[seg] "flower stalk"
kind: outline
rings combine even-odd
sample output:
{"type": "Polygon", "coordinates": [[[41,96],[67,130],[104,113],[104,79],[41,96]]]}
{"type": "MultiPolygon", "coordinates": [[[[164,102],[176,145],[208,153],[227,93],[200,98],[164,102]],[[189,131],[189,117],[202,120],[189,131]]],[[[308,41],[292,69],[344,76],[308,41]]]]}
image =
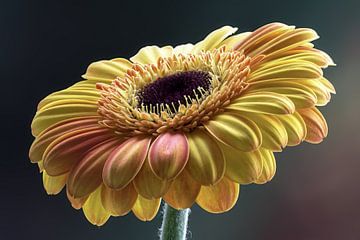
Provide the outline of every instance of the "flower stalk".
{"type": "Polygon", "coordinates": [[[188,221],[188,217],[190,212],[190,209],[178,210],[175,209],[168,205],[169,204],[164,203],[163,212],[163,218],[162,225],[160,231],[160,240],[186,240],[187,230],[188,221]]]}

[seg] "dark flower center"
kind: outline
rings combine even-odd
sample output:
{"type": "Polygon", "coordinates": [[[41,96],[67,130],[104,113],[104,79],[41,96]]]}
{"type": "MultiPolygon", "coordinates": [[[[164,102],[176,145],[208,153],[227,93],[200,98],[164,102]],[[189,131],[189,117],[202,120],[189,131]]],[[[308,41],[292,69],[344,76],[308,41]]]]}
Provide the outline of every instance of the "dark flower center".
{"type": "Polygon", "coordinates": [[[186,72],[182,72],[178,73],[158,79],[152,83],[146,86],[137,93],[139,107],[143,106],[148,109],[154,112],[158,112],[159,111],[157,106],[161,106],[165,107],[167,105],[176,112],[180,104],[191,103],[191,100],[198,100],[203,96],[205,91],[209,90],[211,77],[209,73],[202,71],[190,71],[186,72]]]}

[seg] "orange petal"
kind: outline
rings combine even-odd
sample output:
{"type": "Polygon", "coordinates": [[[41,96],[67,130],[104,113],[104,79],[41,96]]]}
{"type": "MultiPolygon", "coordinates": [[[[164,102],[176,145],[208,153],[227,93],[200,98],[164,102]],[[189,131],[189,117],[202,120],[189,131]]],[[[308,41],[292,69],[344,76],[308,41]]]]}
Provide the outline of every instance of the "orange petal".
{"type": "Polygon", "coordinates": [[[102,175],[103,167],[109,155],[116,146],[120,144],[120,140],[114,139],[100,144],[95,146],[91,149],[88,152],[77,165],[74,166],[70,172],[67,184],[70,195],[76,197],[74,198],[79,198],[87,195],[94,191],[102,182],[102,175]]]}
{"type": "Polygon", "coordinates": [[[115,216],[121,216],[125,215],[131,210],[135,203],[137,199],[138,195],[132,184],[128,184],[124,189],[118,190],[111,189],[105,186],[103,186],[101,194],[102,203],[105,209],[115,216]]]}
{"type": "Polygon", "coordinates": [[[220,148],[214,138],[205,131],[200,129],[195,130],[187,135],[189,143],[190,151],[189,160],[186,168],[194,179],[203,185],[208,185],[213,184],[220,180],[223,176],[225,171],[225,160],[220,148]]]}
{"type": "Polygon", "coordinates": [[[327,136],[328,132],[328,127],[325,119],[321,113],[318,109],[314,107],[315,108],[303,109],[302,109],[298,111],[305,122],[306,126],[307,132],[305,140],[308,142],[313,143],[319,143],[327,136]]]}
{"type": "Polygon", "coordinates": [[[185,209],[191,207],[195,201],[200,191],[201,185],[191,177],[187,170],[185,170],[174,180],[169,189],[163,198],[170,206],[176,209],[185,209]]]}
{"type": "Polygon", "coordinates": [[[170,181],[161,179],[157,177],[151,169],[148,160],[146,160],[142,167],[140,171],[135,178],[133,182],[136,190],[139,194],[145,198],[149,199],[153,199],[162,197],[167,191],[170,186],[171,182],[170,181]]]}
{"type": "Polygon", "coordinates": [[[88,197],[89,196],[87,196],[80,198],[76,198],[72,197],[69,193],[67,188],[66,194],[67,192],[67,197],[71,204],[73,208],[78,210],[82,208],[82,207],[85,203],[88,197]]]}
{"type": "Polygon", "coordinates": [[[242,151],[252,151],[257,149],[261,144],[261,133],[259,129],[255,123],[243,117],[238,114],[232,113],[223,113],[216,116],[211,120],[204,125],[207,130],[216,138],[221,142],[242,151]]]}
{"type": "Polygon", "coordinates": [[[222,213],[230,210],[235,204],[237,200],[239,195],[240,185],[231,181],[226,178],[224,178],[215,185],[211,186],[202,186],[199,194],[196,200],[197,204],[202,208],[207,211],[211,213],[222,213]]]}
{"type": "Polygon", "coordinates": [[[65,185],[68,174],[64,174],[59,176],[50,176],[45,172],[47,171],[43,171],[42,174],[43,181],[43,185],[48,195],[55,195],[59,193],[63,188],[65,185]]]}
{"type": "Polygon", "coordinates": [[[165,132],[157,137],[150,147],[149,154],[149,162],[150,166],[153,171],[159,178],[168,180],[173,179],[183,170],[188,160],[189,154],[189,149],[188,142],[186,137],[183,133],[179,132],[165,132]]]}
{"type": "Polygon", "coordinates": [[[73,131],[63,135],[51,143],[46,150],[44,154],[44,167],[48,174],[53,176],[60,175],[69,171],[76,163],[80,161],[83,155],[92,147],[112,137],[113,136],[108,129],[102,128],[98,126],[97,127],[82,129],[73,131]]]}
{"type": "Polygon", "coordinates": [[[136,201],[134,206],[133,206],[132,210],[136,217],[142,221],[151,221],[156,215],[159,209],[161,201],[161,198],[157,199],[149,200],[144,198],[140,195],[139,194],[137,201],[136,201]]]}
{"type": "Polygon", "coordinates": [[[29,153],[29,157],[33,163],[41,161],[43,158],[43,154],[48,146],[52,142],[59,137],[71,131],[80,129],[85,128],[90,128],[98,125],[98,117],[86,117],[84,118],[78,118],[66,120],[53,125],[45,130],[40,134],[36,137],[35,141],[31,145],[29,153]]]}
{"type": "Polygon", "coordinates": [[[245,184],[253,183],[259,176],[261,174],[263,166],[263,162],[261,156],[260,151],[256,150],[252,152],[243,152],[226,145],[222,144],[220,146],[225,157],[226,163],[226,170],[225,175],[231,180],[238,183],[245,184]]]}
{"type": "Polygon", "coordinates": [[[85,216],[90,223],[97,226],[101,226],[106,223],[110,216],[110,214],[103,206],[101,202],[101,187],[102,189],[101,185],[95,192],[91,193],[89,197],[86,201],[82,208],[85,215],[85,216]]]}
{"type": "Polygon", "coordinates": [[[255,183],[259,184],[263,184],[270,181],[274,176],[276,171],[276,163],[274,155],[272,151],[264,149],[262,149],[260,150],[263,163],[263,168],[261,174],[255,182],[255,183]]]}
{"type": "Polygon", "coordinates": [[[121,189],[130,183],[134,179],[136,175],[140,170],[146,158],[149,147],[151,141],[151,137],[136,136],[127,140],[118,147],[111,153],[106,162],[103,169],[103,180],[107,187],[114,189],[121,189]]]}

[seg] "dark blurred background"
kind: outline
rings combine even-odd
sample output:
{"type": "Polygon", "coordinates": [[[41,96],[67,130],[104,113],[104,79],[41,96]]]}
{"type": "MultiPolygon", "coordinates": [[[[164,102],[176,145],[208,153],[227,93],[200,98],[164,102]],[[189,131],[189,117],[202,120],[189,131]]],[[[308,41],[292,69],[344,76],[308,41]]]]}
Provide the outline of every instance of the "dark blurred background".
{"type": "Polygon", "coordinates": [[[129,57],[135,54],[140,47],[152,44],[162,45],[169,44],[174,45],[201,40],[207,33],[223,25],[239,26],[239,31],[250,31],[269,22],[278,21],[297,26],[314,28],[322,38],[315,42],[317,47],[328,52],[337,63],[337,67],[325,70],[325,74],[335,85],[337,92],[328,106],[321,108],[328,121],[330,130],[328,138],[320,145],[303,144],[294,148],[287,148],[283,153],[277,154],[278,164],[277,174],[272,182],[265,185],[252,185],[242,187],[239,201],[232,211],[219,215],[208,214],[197,207],[193,208],[190,218],[190,239],[230,239],[261,240],[266,239],[319,240],[360,240],[360,126],[360,93],[360,47],[360,1],[285,1],[232,1],[228,0],[214,1],[104,1],[16,1],[1,1],[0,13],[1,109],[1,122],[0,239],[157,239],[157,230],[161,222],[160,214],[150,223],[139,222],[132,214],[119,218],[111,218],[105,226],[98,228],[88,223],[82,213],[71,208],[64,193],[57,196],[47,196],[43,188],[37,166],[30,164],[27,153],[33,138],[30,132],[30,124],[38,102],[49,93],[69,86],[78,81],[89,63],[101,59],[107,59],[120,56],[129,57]]]}

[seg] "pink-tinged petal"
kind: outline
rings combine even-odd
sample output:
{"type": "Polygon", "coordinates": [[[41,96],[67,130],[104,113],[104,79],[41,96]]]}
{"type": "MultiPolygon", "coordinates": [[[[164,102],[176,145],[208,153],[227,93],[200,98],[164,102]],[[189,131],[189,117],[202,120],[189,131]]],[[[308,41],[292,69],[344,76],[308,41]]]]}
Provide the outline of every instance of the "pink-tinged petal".
{"type": "Polygon", "coordinates": [[[168,180],[173,179],[180,174],[180,173],[184,168],[188,160],[189,154],[189,149],[188,142],[186,137],[183,133],[179,132],[165,132],[157,137],[150,147],[149,154],[149,162],[150,166],[153,171],[159,178],[168,180]]]}
{"type": "Polygon", "coordinates": [[[306,126],[307,132],[305,140],[308,142],[313,143],[319,143],[327,136],[328,132],[328,127],[325,119],[321,113],[318,109],[314,107],[315,108],[303,109],[302,109],[298,111],[305,122],[306,126]]]}
{"type": "Polygon", "coordinates": [[[222,213],[230,210],[235,204],[237,200],[239,195],[240,185],[231,181],[224,177],[221,181],[214,185],[210,186],[202,186],[199,194],[196,201],[199,206],[205,210],[211,213],[222,213]]]}
{"type": "Polygon", "coordinates": [[[119,216],[123,216],[125,215],[131,210],[135,203],[137,199],[138,195],[132,184],[128,184],[124,189],[118,190],[111,189],[105,186],[103,186],[101,195],[102,203],[105,209],[111,213],[112,215],[119,216]]]}
{"type": "Polygon", "coordinates": [[[70,195],[68,190],[68,188],[66,192],[67,196],[67,197],[71,204],[73,208],[78,210],[82,208],[82,207],[85,203],[89,196],[87,196],[80,198],[75,198],[70,195]]]}
{"type": "Polygon", "coordinates": [[[146,158],[149,147],[151,141],[151,137],[136,136],[129,139],[124,142],[111,153],[106,162],[103,169],[103,175],[102,173],[103,180],[106,186],[113,189],[122,189],[132,181],[140,170],[146,158]]]}
{"type": "Polygon", "coordinates": [[[183,209],[191,207],[195,201],[200,191],[201,185],[191,177],[187,170],[185,170],[174,180],[169,189],[163,198],[170,206],[176,209],[183,209]]]}
{"type": "Polygon", "coordinates": [[[97,126],[99,118],[97,117],[85,117],[83,118],[77,118],[63,121],[53,125],[48,128],[38,135],[35,140],[32,144],[30,148],[29,155],[30,160],[34,163],[43,160],[43,155],[46,149],[54,140],[67,133],[76,130],[84,128],[91,128],[97,126]]]}
{"type": "Polygon", "coordinates": [[[139,220],[144,221],[151,221],[156,215],[159,209],[161,201],[161,198],[151,200],[143,198],[141,195],[139,195],[137,201],[136,201],[134,206],[133,206],[132,210],[134,214],[139,220]]]}
{"type": "Polygon", "coordinates": [[[70,195],[79,198],[88,195],[101,185],[102,181],[102,175],[103,167],[109,155],[120,143],[120,139],[112,139],[95,146],[87,152],[80,162],[73,167],[69,174],[67,184],[70,195]]]}
{"type": "Polygon", "coordinates": [[[103,206],[101,200],[101,188],[103,187],[99,186],[97,190],[90,194],[89,198],[86,201],[82,208],[85,215],[88,221],[94,225],[99,226],[101,226],[106,223],[110,216],[110,214],[103,206]]]}
{"type": "Polygon", "coordinates": [[[255,183],[259,184],[263,184],[269,182],[274,177],[276,170],[276,161],[273,152],[269,150],[265,149],[260,149],[261,156],[263,161],[263,167],[261,175],[256,179],[255,183]]]}
{"type": "Polygon", "coordinates": [[[139,194],[145,198],[149,199],[153,199],[162,197],[167,191],[171,184],[171,181],[158,178],[151,169],[148,160],[146,160],[142,167],[140,171],[135,178],[133,182],[136,190],[139,194]]]}
{"type": "Polygon", "coordinates": [[[188,138],[190,149],[189,161],[186,168],[195,180],[203,185],[210,185],[215,183],[220,180],[223,176],[225,171],[225,160],[221,150],[216,141],[213,137],[204,130],[198,129],[188,134],[188,138]]]}
{"type": "Polygon", "coordinates": [[[48,174],[52,176],[60,175],[69,171],[75,164],[79,162],[87,151],[94,146],[100,143],[113,137],[113,134],[107,129],[99,127],[94,127],[92,128],[82,129],[78,130],[65,134],[58,138],[49,145],[44,154],[44,167],[48,174]]]}
{"type": "Polygon", "coordinates": [[[64,174],[59,176],[49,176],[45,171],[42,172],[43,185],[48,195],[55,195],[59,193],[64,188],[67,178],[68,174],[64,174]]]}

